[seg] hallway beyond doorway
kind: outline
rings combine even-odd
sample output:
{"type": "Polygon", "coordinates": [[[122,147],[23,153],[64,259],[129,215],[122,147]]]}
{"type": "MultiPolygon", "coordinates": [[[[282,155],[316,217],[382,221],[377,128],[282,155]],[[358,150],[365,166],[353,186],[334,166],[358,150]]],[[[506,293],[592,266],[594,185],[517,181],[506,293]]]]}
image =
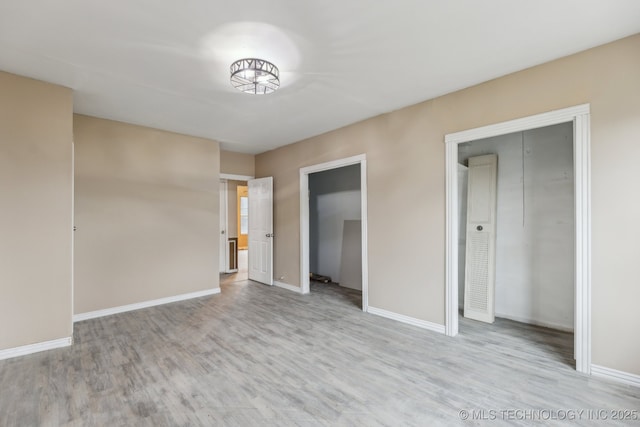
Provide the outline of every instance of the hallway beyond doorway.
{"type": "Polygon", "coordinates": [[[248,280],[248,249],[242,249],[238,251],[238,271],[233,273],[224,273],[220,274],[220,284],[227,284],[240,281],[248,280]]]}

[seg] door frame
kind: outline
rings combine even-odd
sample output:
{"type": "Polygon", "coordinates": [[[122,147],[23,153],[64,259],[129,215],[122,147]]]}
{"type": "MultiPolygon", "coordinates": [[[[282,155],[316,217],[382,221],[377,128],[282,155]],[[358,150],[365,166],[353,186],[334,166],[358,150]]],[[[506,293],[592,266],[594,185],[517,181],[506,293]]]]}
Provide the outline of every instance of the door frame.
{"type": "Polygon", "coordinates": [[[309,174],[319,172],[335,169],[356,164],[360,164],[361,220],[362,271],[362,311],[368,312],[368,269],[367,226],[367,181],[366,154],[362,154],[331,161],[301,168],[300,169],[300,280],[303,295],[310,292],[310,277],[309,279],[310,268],[309,203],[309,174]]]}
{"type": "MultiPolygon", "coordinates": [[[[225,189],[226,195],[224,205],[219,207],[219,216],[224,213],[225,231],[226,229],[227,238],[226,243],[223,248],[219,248],[219,251],[223,251],[226,255],[225,256],[225,271],[219,271],[219,273],[225,273],[237,271],[237,270],[232,271],[228,268],[229,264],[228,243],[228,186],[229,185],[225,185],[225,189]]],[[[224,181],[226,184],[228,180],[247,181],[254,178],[254,176],[219,173],[219,180],[220,182],[224,181]]]]}
{"type": "Polygon", "coordinates": [[[590,103],[575,106],[445,135],[446,158],[446,285],[445,334],[454,337],[458,332],[458,181],[457,173],[458,157],[458,144],[491,137],[569,122],[573,123],[574,198],[575,214],[574,278],[575,298],[575,330],[574,334],[576,370],[590,375],[591,369],[591,182],[590,157],[590,103]]]}
{"type": "Polygon", "coordinates": [[[228,237],[228,183],[227,179],[220,178],[219,196],[220,204],[220,208],[219,212],[220,218],[220,223],[224,223],[224,228],[221,227],[220,234],[224,234],[224,239],[220,235],[220,241],[224,240],[224,242],[220,248],[220,261],[222,261],[219,273],[228,273],[229,271],[228,237]]]}

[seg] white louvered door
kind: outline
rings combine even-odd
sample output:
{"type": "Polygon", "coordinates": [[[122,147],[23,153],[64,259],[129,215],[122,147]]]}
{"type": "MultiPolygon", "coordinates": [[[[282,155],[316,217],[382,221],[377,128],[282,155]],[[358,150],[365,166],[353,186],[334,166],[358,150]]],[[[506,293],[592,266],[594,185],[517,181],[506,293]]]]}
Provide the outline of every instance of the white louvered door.
{"type": "Polygon", "coordinates": [[[489,323],[493,323],[495,318],[495,306],[494,302],[495,284],[495,250],[497,174],[497,155],[493,154],[469,158],[468,181],[466,243],[464,317],[489,323]]]}

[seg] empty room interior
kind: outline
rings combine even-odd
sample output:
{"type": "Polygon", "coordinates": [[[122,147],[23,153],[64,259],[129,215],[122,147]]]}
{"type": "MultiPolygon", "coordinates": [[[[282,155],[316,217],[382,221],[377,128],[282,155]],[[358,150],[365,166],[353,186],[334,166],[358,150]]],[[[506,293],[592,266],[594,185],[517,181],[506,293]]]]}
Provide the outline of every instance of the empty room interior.
{"type": "Polygon", "coordinates": [[[635,195],[635,155],[640,153],[640,2],[633,0],[452,1],[246,2],[241,5],[217,1],[56,2],[4,0],[0,9],[0,426],[205,425],[244,426],[354,425],[373,426],[475,425],[492,420],[518,425],[571,422],[580,425],[602,421],[624,424],[640,422],[640,281],[637,277],[640,201],[635,195]]]}

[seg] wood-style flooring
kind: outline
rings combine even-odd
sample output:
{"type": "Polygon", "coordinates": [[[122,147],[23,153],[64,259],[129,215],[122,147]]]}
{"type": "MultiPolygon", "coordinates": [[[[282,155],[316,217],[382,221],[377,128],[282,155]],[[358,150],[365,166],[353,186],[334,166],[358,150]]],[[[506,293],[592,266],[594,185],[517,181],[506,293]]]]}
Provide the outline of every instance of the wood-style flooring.
{"type": "Polygon", "coordinates": [[[333,285],[313,284],[311,295],[301,295],[279,288],[244,281],[223,285],[221,294],[75,323],[73,346],[12,359],[0,361],[0,426],[356,426],[543,425],[597,425],[602,423],[586,417],[568,422],[502,419],[498,410],[581,410],[640,409],[640,389],[577,374],[572,365],[572,335],[500,319],[492,326],[461,318],[460,336],[453,338],[360,311],[360,293],[333,285]],[[485,421],[461,421],[460,410],[476,410],[476,417],[485,416],[485,421]]]}

